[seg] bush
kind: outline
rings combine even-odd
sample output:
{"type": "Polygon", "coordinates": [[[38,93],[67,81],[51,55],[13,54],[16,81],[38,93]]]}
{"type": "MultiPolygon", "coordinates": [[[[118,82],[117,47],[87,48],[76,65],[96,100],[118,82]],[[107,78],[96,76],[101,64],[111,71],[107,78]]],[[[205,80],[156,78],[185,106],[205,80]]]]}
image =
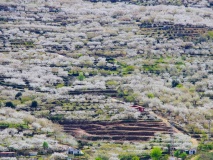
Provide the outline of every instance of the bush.
{"type": "Polygon", "coordinates": [[[64,87],[64,84],[62,83],[60,83],[56,85],[56,88],[59,88],[64,87]]]}
{"type": "Polygon", "coordinates": [[[148,98],[154,98],[154,94],[150,93],[147,94],[148,98]]]}
{"type": "Polygon", "coordinates": [[[43,149],[48,149],[49,147],[48,143],[44,141],[42,147],[43,145],[43,149]]]}
{"type": "Polygon", "coordinates": [[[208,31],[207,35],[208,33],[207,37],[208,36],[209,39],[213,39],[213,31],[208,31]]]}
{"type": "Polygon", "coordinates": [[[133,156],[131,160],[139,160],[141,159],[137,156],[134,156],[134,158],[133,156]]]}
{"type": "Polygon", "coordinates": [[[130,72],[134,71],[134,66],[127,66],[125,70],[126,72],[130,72]]]}
{"type": "Polygon", "coordinates": [[[161,157],[160,160],[168,160],[169,159],[169,155],[165,155],[161,157]]]}
{"type": "Polygon", "coordinates": [[[181,153],[180,150],[176,150],[174,153],[175,158],[176,157],[179,157],[181,153]]]}
{"type": "Polygon", "coordinates": [[[182,160],[185,160],[187,156],[188,155],[184,152],[180,154],[179,157],[180,158],[182,158],[182,160]]]}
{"type": "Polygon", "coordinates": [[[37,108],[38,104],[37,101],[32,101],[31,106],[33,108],[37,108]]]}
{"type": "Polygon", "coordinates": [[[206,151],[213,150],[213,142],[210,142],[205,144],[201,144],[198,146],[198,150],[202,151],[206,151]]]}
{"type": "Polygon", "coordinates": [[[159,147],[155,147],[151,150],[150,155],[153,160],[159,160],[162,155],[162,151],[159,147]]]}
{"type": "Polygon", "coordinates": [[[112,86],[113,85],[117,85],[119,83],[113,80],[110,80],[106,82],[106,85],[112,86]]]}
{"type": "Polygon", "coordinates": [[[179,85],[179,81],[177,80],[173,80],[172,82],[172,86],[173,88],[179,85]]]}
{"type": "Polygon", "coordinates": [[[22,94],[23,93],[19,92],[15,95],[15,99],[16,99],[22,96],[22,94]]]}
{"type": "Polygon", "coordinates": [[[6,102],[5,105],[7,107],[15,108],[15,105],[11,102],[6,102]]]}
{"type": "Polygon", "coordinates": [[[78,78],[78,80],[83,81],[85,78],[84,74],[82,73],[84,72],[80,72],[78,78]]]}
{"type": "Polygon", "coordinates": [[[127,95],[129,96],[125,96],[124,99],[128,102],[134,102],[135,101],[135,97],[132,95],[127,95]]]}

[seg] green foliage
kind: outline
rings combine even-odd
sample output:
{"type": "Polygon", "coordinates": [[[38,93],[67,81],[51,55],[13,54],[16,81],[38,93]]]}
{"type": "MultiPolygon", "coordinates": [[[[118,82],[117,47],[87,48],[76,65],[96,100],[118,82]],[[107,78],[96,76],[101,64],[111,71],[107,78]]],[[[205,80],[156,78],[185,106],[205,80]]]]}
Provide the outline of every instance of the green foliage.
{"type": "Polygon", "coordinates": [[[12,102],[8,101],[10,102],[6,102],[5,105],[6,107],[15,108],[15,106],[12,102]]]}
{"type": "Polygon", "coordinates": [[[176,150],[174,153],[174,156],[180,158],[182,158],[184,160],[187,156],[186,152],[182,152],[182,154],[180,150],[176,150]]]}
{"type": "Polygon", "coordinates": [[[27,46],[34,46],[34,43],[31,41],[27,41],[23,43],[27,46]]]}
{"type": "Polygon", "coordinates": [[[9,124],[7,123],[0,123],[0,128],[8,128],[9,126],[9,124]]]}
{"type": "Polygon", "coordinates": [[[207,38],[213,39],[213,31],[208,31],[207,36],[209,37],[207,38]]]}
{"type": "Polygon", "coordinates": [[[44,141],[42,146],[44,150],[45,149],[48,149],[49,147],[48,143],[45,141],[44,141]]]}
{"type": "Polygon", "coordinates": [[[64,84],[62,83],[59,84],[58,85],[57,83],[56,88],[60,88],[64,86],[64,84]]]}
{"type": "Polygon", "coordinates": [[[28,129],[29,128],[27,124],[9,124],[9,128],[23,129],[28,129]]]}
{"type": "Polygon", "coordinates": [[[186,152],[184,152],[180,154],[179,157],[180,158],[182,158],[182,160],[185,160],[187,156],[186,152]]]}
{"type": "Polygon", "coordinates": [[[200,144],[199,143],[198,150],[202,151],[206,151],[213,150],[213,142],[208,142],[210,143],[200,144]]]}
{"type": "Polygon", "coordinates": [[[149,93],[147,94],[148,98],[154,98],[154,94],[153,93],[149,93]]]}
{"type": "Polygon", "coordinates": [[[118,91],[118,96],[121,97],[123,97],[128,96],[133,94],[133,89],[129,87],[125,87],[127,88],[118,88],[117,93],[118,91]]]}
{"type": "Polygon", "coordinates": [[[83,81],[85,78],[84,73],[82,72],[80,72],[78,78],[78,80],[83,81]]]}
{"type": "Polygon", "coordinates": [[[141,159],[137,156],[134,156],[134,158],[133,156],[131,160],[139,160],[141,159]]]}
{"type": "Polygon", "coordinates": [[[159,58],[156,62],[157,63],[165,63],[164,60],[164,58],[163,57],[159,58]]]}
{"type": "Polygon", "coordinates": [[[181,153],[180,150],[176,150],[174,153],[175,158],[176,157],[179,157],[181,153]]]}
{"type": "Polygon", "coordinates": [[[135,67],[133,66],[127,66],[125,69],[126,72],[130,72],[134,71],[135,67]]]}
{"type": "Polygon", "coordinates": [[[21,97],[21,103],[25,103],[25,102],[33,100],[32,99],[32,98],[28,96],[23,96],[25,97],[21,97]]]}
{"type": "Polygon", "coordinates": [[[201,143],[205,142],[208,138],[208,137],[206,133],[202,133],[201,139],[201,143]]]}
{"type": "Polygon", "coordinates": [[[135,100],[135,99],[134,95],[129,95],[124,97],[125,101],[130,102],[134,102],[135,100]]]}
{"type": "Polygon", "coordinates": [[[158,65],[144,65],[143,68],[145,71],[156,71],[160,69],[156,66],[158,65]]]}
{"type": "Polygon", "coordinates": [[[169,155],[163,155],[165,156],[161,156],[160,160],[168,160],[169,159],[169,155]]]}
{"type": "Polygon", "coordinates": [[[106,85],[112,86],[113,85],[117,85],[119,83],[113,80],[110,80],[106,82],[106,85]]]}
{"type": "Polygon", "coordinates": [[[62,114],[55,114],[57,115],[53,115],[49,118],[53,121],[60,121],[64,119],[64,115],[62,114]]]}
{"type": "Polygon", "coordinates": [[[151,150],[150,155],[152,159],[153,160],[159,160],[162,155],[162,151],[159,147],[155,147],[151,150]]]}
{"type": "Polygon", "coordinates": [[[5,128],[10,128],[23,129],[28,129],[29,128],[27,124],[22,124],[8,123],[2,123],[1,121],[0,126],[0,127],[5,128]]]}
{"type": "Polygon", "coordinates": [[[180,88],[184,87],[183,86],[182,84],[179,84],[175,87],[180,88]]]}

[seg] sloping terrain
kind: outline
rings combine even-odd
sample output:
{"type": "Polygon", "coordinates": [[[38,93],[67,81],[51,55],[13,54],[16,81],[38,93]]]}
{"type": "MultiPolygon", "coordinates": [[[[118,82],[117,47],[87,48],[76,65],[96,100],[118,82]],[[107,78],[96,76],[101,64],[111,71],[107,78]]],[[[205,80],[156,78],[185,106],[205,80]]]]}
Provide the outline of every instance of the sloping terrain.
{"type": "Polygon", "coordinates": [[[36,118],[28,113],[24,112],[18,112],[13,109],[9,108],[1,108],[0,111],[0,152],[4,152],[13,151],[17,153],[15,154],[22,155],[29,155],[29,151],[34,151],[42,153],[44,148],[42,146],[45,141],[48,145],[50,152],[65,152],[68,146],[76,146],[77,143],[74,137],[65,135],[59,125],[54,124],[50,121],[46,119],[42,118],[36,118]]]}
{"type": "MultiPolygon", "coordinates": [[[[157,5],[168,3],[157,3],[153,6],[145,6],[121,3],[94,3],[83,1],[27,1],[9,0],[0,2],[0,90],[0,104],[4,107],[10,107],[20,110],[30,111],[38,117],[45,117],[55,121],[63,119],[70,120],[75,119],[98,120],[118,120],[128,118],[137,119],[141,118],[139,113],[130,107],[134,103],[153,110],[158,114],[173,119],[177,125],[188,132],[200,134],[208,131],[208,119],[212,116],[213,80],[213,42],[213,14],[210,1],[206,1],[186,2],[189,6],[175,6],[157,5]],[[200,6],[196,4],[205,4],[200,6]]],[[[142,119],[148,119],[145,115],[142,119]]]]}
{"type": "Polygon", "coordinates": [[[69,133],[78,138],[91,141],[104,140],[111,141],[109,140],[120,141],[135,141],[137,142],[142,141],[146,141],[153,137],[154,137],[155,133],[158,132],[166,134],[170,134],[171,132],[171,128],[167,126],[163,123],[158,121],[147,121],[121,122],[123,121],[117,122],[99,122],[101,121],[93,122],[79,122],[72,121],[70,122],[65,122],[59,123],[63,125],[64,129],[65,132],[69,133]]]}

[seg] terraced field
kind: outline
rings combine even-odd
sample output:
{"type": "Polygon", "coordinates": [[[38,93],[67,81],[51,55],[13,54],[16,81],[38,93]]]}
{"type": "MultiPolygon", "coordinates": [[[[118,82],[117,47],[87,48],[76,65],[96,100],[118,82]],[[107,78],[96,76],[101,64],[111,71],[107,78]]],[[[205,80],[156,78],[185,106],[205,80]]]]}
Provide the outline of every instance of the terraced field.
{"type": "Polygon", "coordinates": [[[95,122],[87,121],[72,121],[68,122],[61,122],[61,125],[63,125],[64,131],[74,136],[78,139],[92,141],[97,141],[101,140],[112,141],[110,140],[119,141],[147,141],[152,137],[158,132],[168,134],[171,132],[171,128],[164,123],[160,121],[135,121],[129,122],[121,121],[113,122],[93,121],[95,122]]]}

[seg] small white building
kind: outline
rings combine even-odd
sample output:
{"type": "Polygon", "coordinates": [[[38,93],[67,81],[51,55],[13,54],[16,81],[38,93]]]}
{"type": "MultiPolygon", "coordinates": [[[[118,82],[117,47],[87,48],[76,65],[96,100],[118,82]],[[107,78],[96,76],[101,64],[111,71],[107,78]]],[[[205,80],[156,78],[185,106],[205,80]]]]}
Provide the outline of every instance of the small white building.
{"type": "Polygon", "coordinates": [[[185,150],[186,153],[190,155],[192,155],[196,154],[197,150],[196,148],[192,148],[188,150],[185,150]]]}
{"type": "Polygon", "coordinates": [[[69,147],[67,152],[68,154],[77,155],[82,155],[84,153],[82,151],[71,147],[69,147]]]}

